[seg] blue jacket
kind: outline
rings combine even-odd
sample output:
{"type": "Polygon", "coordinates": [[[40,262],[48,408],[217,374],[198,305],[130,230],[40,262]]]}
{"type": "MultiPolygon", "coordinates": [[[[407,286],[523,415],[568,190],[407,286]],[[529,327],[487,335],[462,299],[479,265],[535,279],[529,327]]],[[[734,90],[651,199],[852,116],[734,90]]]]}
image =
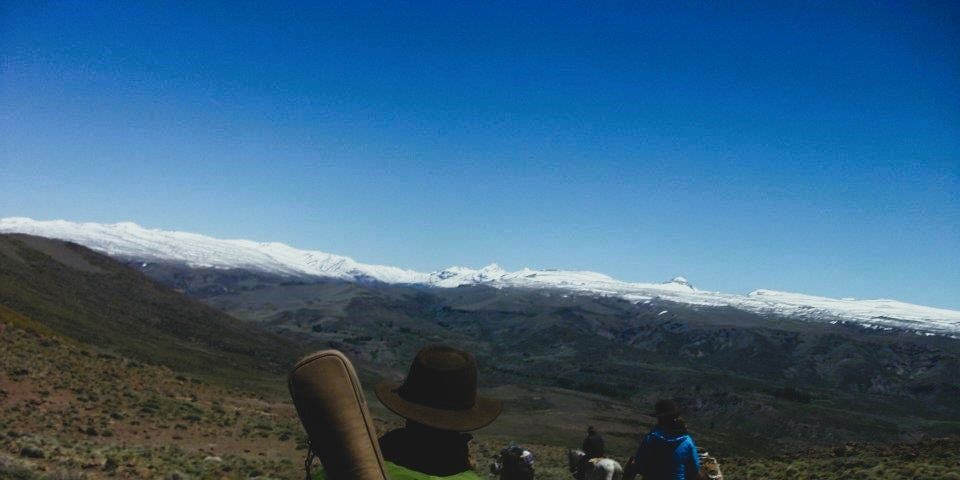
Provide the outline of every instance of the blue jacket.
{"type": "Polygon", "coordinates": [[[685,433],[670,433],[657,428],[643,437],[635,457],[636,465],[639,473],[643,475],[643,480],[694,480],[698,478],[700,467],[699,457],[692,437],[685,433]]]}

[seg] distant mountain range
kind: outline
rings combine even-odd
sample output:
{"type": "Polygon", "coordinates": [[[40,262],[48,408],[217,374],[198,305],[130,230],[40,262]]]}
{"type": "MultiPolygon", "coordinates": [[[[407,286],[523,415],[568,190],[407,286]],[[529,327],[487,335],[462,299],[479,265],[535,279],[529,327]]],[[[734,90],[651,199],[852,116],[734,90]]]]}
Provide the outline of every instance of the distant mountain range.
{"type": "Polygon", "coordinates": [[[446,288],[483,285],[498,288],[523,288],[616,297],[639,303],[660,299],[693,306],[728,307],[761,314],[772,314],[819,322],[853,322],[872,328],[910,330],[920,334],[960,336],[960,312],[885,299],[870,300],[838,299],[760,289],[745,295],[698,290],[681,276],[664,283],[633,283],[620,281],[603,274],[588,271],[536,270],[527,268],[511,273],[494,264],[479,269],[452,267],[440,271],[425,273],[394,267],[359,263],[348,257],[317,251],[300,250],[277,242],[264,243],[247,240],[225,240],[194,233],[148,229],[129,222],[112,224],[78,223],[60,220],[42,221],[19,217],[0,218],[0,233],[22,233],[74,242],[125,261],[174,263],[196,268],[228,270],[236,269],[301,279],[318,278],[354,282],[446,288]]]}

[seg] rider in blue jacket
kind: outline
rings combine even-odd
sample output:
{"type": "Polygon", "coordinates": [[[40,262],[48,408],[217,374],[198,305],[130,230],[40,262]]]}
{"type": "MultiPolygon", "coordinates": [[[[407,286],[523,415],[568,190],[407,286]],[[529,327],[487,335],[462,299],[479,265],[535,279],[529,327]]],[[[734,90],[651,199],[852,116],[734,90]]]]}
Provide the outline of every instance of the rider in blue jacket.
{"type": "Polygon", "coordinates": [[[644,436],[635,455],[631,460],[632,466],[628,466],[628,472],[643,474],[643,480],[695,480],[699,478],[700,463],[696,447],[692,438],[687,432],[677,404],[671,400],[659,400],[655,406],[655,412],[650,414],[657,417],[657,424],[651,432],[644,436]]]}

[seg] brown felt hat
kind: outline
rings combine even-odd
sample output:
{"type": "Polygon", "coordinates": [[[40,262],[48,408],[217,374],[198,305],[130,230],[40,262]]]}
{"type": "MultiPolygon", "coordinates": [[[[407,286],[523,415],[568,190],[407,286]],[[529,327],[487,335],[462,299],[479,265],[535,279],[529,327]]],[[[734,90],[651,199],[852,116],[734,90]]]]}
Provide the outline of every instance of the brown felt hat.
{"type": "Polygon", "coordinates": [[[655,411],[648,414],[657,417],[674,417],[678,416],[682,413],[677,403],[670,399],[664,399],[656,402],[655,407],[655,411]]]}
{"type": "Polygon", "coordinates": [[[428,345],[418,352],[403,383],[384,381],[377,385],[375,391],[379,400],[393,412],[409,420],[438,429],[463,432],[479,429],[491,423],[502,412],[502,403],[497,400],[479,396],[477,392],[477,369],[475,357],[467,352],[443,345],[428,345]]]}

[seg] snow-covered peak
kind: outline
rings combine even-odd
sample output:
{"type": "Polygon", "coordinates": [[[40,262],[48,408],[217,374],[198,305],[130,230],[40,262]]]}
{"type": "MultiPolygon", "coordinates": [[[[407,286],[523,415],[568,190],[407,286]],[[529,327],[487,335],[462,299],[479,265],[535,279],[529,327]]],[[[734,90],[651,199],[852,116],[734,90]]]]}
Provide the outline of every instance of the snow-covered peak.
{"type": "Polygon", "coordinates": [[[441,271],[429,273],[427,283],[436,286],[450,288],[465,285],[496,282],[509,273],[494,262],[478,270],[460,266],[449,267],[441,271]]]}
{"type": "Polygon", "coordinates": [[[960,333],[960,312],[911,304],[889,299],[864,299],[860,300],[849,298],[836,299],[788,292],[761,289],[750,292],[749,297],[763,303],[771,310],[790,308],[805,311],[807,316],[818,315],[818,316],[833,315],[841,319],[851,316],[870,320],[878,325],[895,326],[891,321],[898,320],[924,321],[928,320],[943,319],[944,326],[953,325],[960,333]]]}
{"type": "Polygon", "coordinates": [[[318,251],[299,250],[278,242],[257,242],[246,240],[223,240],[193,233],[148,229],[130,222],[112,224],[78,223],[59,220],[38,222],[28,218],[0,218],[0,233],[23,233],[75,242],[116,258],[183,263],[192,267],[230,269],[246,269],[288,276],[316,276],[352,280],[367,278],[389,283],[422,283],[427,279],[425,274],[393,267],[361,264],[350,258],[318,251]]]}
{"type": "Polygon", "coordinates": [[[75,242],[117,258],[129,260],[174,262],[196,267],[251,270],[287,276],[322,277],[353,281],[371,281],[395,284],[413,284],[443,288],[450,288],[465,285],[486,285],[498,288],[554,289],[596,295],[615,296],[640,303],[658,299],[694,305],[727,306],[760,313],[772,313],[818,321],[851,321],[879,328],[900,328],[951,335],[960,335],[960,312],[916,305],[887,299],[871,300],[836,299],[769,290],[757,290],[745,295],[697,290],[682,276],[665,283],[628,283],[595,272],[585,271],[522,269],[511,273],[494,263],[478,269],[458,266],[430,273],[424,273],[388,266],[362,264],[348,257],[317,251],[300,250],[281,243],[218,239],[193,233],[148,229],[129,222],[113,224],[79,223],[64,221],[36,221],[26,217],[0,218],[0,233],[23,233],[75,242]]]}

